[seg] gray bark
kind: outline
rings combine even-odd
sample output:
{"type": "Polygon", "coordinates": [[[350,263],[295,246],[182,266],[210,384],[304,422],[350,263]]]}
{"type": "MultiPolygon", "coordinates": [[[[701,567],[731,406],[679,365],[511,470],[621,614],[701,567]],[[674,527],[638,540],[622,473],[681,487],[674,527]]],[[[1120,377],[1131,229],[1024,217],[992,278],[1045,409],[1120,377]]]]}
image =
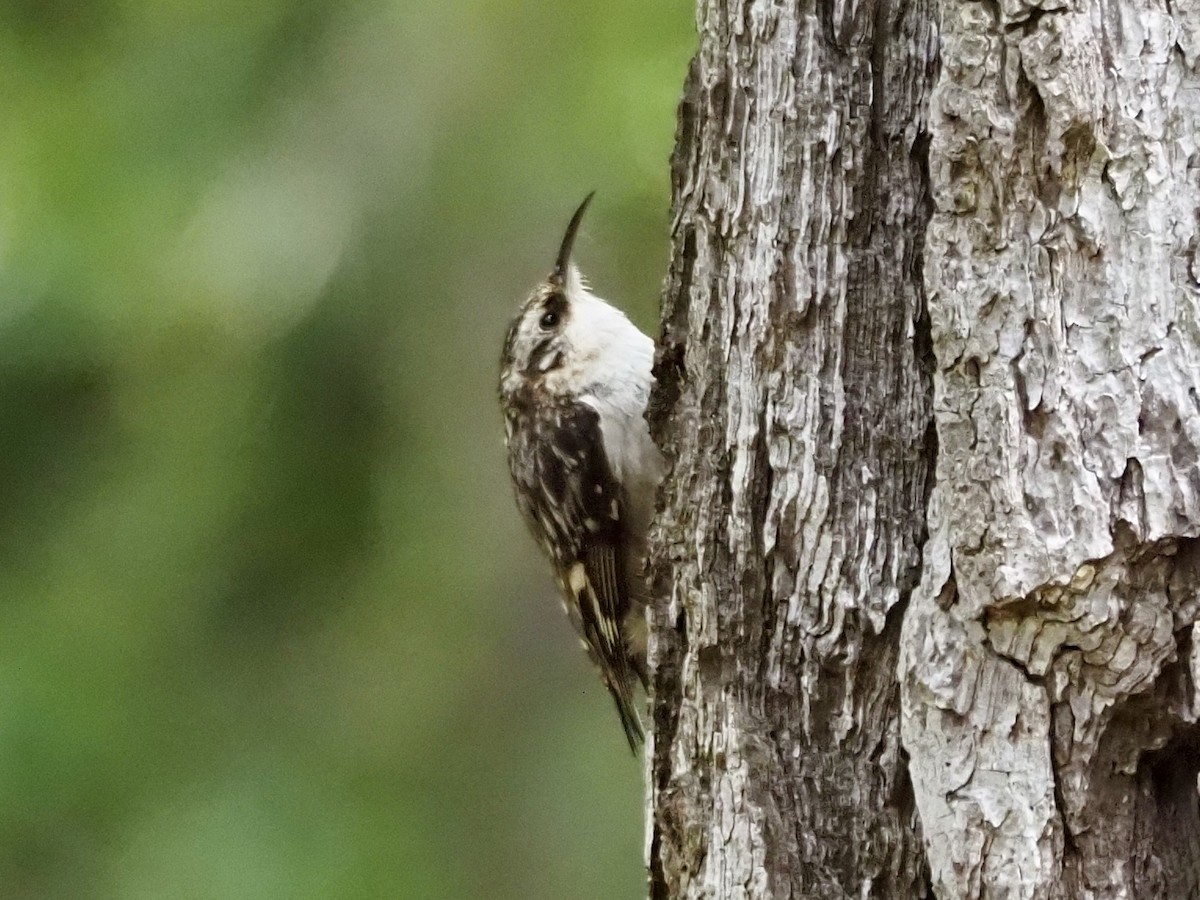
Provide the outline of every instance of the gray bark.
{"type": "Polygon", "coordinates": [[[998,5],[947,1],[942,10],[942,76],[932,101],[931,171],[936,208],[927,233],[926,276],[937,366],[935,382],[939,451],[922,582],[903,624],[904,732],[934,880],[941,896],[1184,898],[1200,892],[1192,656],[1200,516],[1197,286],[1193,269],[1200,195],[1200,83],[1196,68],[1200,20],[1195,2],[1046,3],[1047,11],[1009,0],[998,5]]]}
{"type": "Polygon", "coordinates": [[[897,661],[899,617],[917,580],[931,457],[930,355],[921,281],[922,242],[928,213],[924,115],[934,74],[935,38],[928,2],[773,5],[722,0],[700,4],[701,43],[684,93],[674,164],[675,254],[666,293],[652,428],[673,467],[664,487],[654,563],[661,601],[653,612],[654,713],[649,854],[653,897],[922,897],[923,857],[900,746],[897,661]]]}
{"type": "Polygon", "coordinates": [[[1200,896],[1195,624],[1200,612],[1200,262],[1200,0],[1045,1],[853,0],[776,5],[748,0],[699,0],[700,45],[685,87],[673,164],[673,263],[667,280],[651,427],[670,464],[652,540],[653,741],[648,757],[648,847],[652,897],[1177,898],[1200,896]]]}

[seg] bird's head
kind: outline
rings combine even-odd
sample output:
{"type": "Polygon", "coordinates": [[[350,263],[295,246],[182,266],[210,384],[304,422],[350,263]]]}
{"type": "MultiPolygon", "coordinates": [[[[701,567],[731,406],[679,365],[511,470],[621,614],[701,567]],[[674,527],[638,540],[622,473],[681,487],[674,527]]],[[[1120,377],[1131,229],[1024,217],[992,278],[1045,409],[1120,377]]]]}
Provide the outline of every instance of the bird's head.
{"type": "Polygon", "coordinates": [[[512,400],[528,389],[558,396],[580,395],[607,378],[631,341],[648,341],[621,311],[589,292],[571,258],[571,252],[581,221],[591,199],[590,193],[573,215],[562,240],[554,268],[545,281],[536,286],[509,327],[501,359],[500,389],[502,398],[512,400]]]}

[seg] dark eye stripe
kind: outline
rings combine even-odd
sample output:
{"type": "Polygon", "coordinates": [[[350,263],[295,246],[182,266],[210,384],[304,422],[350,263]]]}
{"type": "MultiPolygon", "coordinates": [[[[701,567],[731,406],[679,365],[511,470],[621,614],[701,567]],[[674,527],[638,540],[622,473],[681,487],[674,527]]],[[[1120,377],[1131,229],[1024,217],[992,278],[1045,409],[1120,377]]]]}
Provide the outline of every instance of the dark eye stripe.
{"type": "Polygon", "coordinates": [[[544,313],[552,313],[560,317],[566,310],[567,303],[565,297],[560,292],[555,292],[546,298],[542,306],[544,313]]]}

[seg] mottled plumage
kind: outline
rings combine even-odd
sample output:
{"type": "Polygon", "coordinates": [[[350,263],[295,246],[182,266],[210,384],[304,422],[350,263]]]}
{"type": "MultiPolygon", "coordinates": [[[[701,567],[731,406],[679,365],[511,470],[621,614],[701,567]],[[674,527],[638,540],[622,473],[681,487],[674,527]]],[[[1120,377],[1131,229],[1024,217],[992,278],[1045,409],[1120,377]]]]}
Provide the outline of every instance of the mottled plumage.
{"type": "Polygon", "coordinates": [[[553,565],[567,611],[615,701],[630,745],[635,749],[643,734],[633,700],[634,676],[646,682],[643,560],[646,533],[653,511],[654,492],[662,472],[662,459],[652,442],[643,416],[652,380],[653,343],[618,310],[588,292],[570,261],[571,245],[590,196],[572,218],[553,273],[530,295],[507,333],[501,361],[500,398],[504,414],[510,468],[518,506],[553,565]]]}

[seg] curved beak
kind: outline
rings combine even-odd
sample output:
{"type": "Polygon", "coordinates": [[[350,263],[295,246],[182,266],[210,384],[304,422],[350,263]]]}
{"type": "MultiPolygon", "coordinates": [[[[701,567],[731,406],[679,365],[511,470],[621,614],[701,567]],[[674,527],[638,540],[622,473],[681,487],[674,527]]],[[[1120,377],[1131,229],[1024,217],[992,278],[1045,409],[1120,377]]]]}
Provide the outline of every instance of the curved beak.
{"type": "Polygon", "coordinates": [[[551,281],[561,285],[566,283],[572,250],[576,235],[586,210],[595,193],[593,190],[584,199],[571,218],[559,250],[554,270],[551,275],[551,281]]]}

